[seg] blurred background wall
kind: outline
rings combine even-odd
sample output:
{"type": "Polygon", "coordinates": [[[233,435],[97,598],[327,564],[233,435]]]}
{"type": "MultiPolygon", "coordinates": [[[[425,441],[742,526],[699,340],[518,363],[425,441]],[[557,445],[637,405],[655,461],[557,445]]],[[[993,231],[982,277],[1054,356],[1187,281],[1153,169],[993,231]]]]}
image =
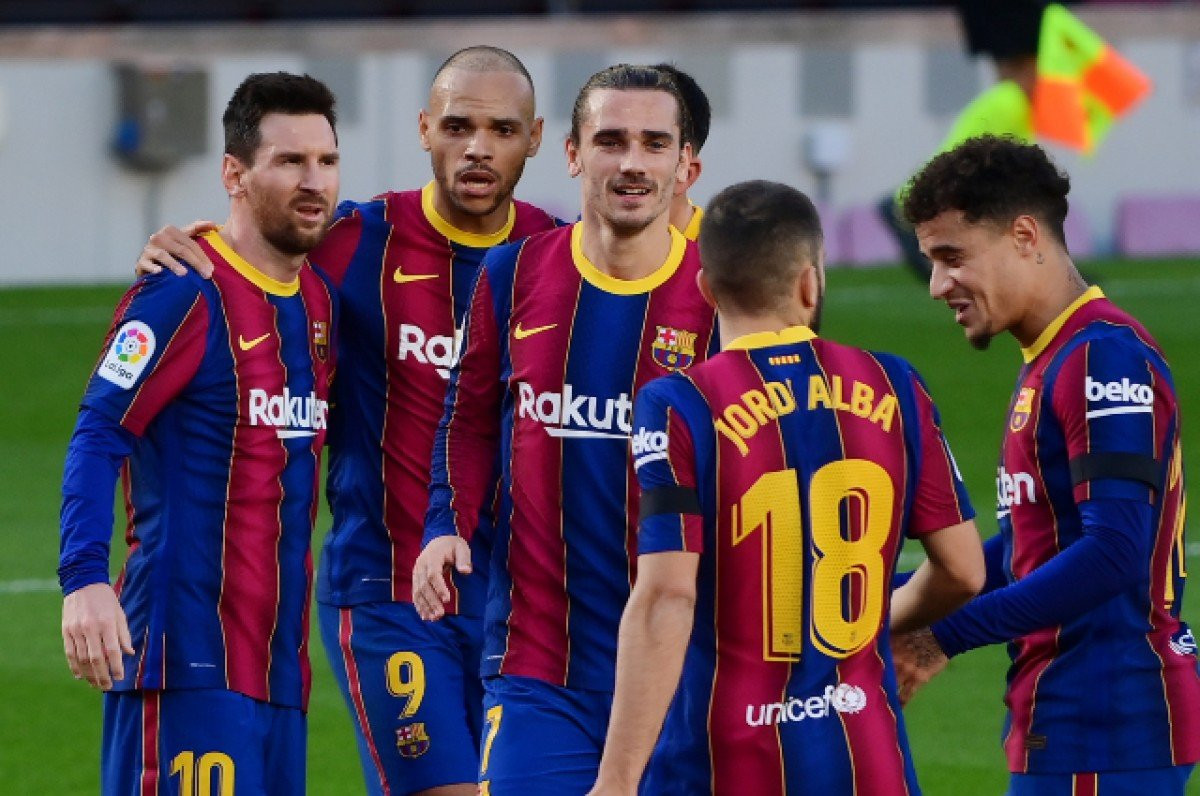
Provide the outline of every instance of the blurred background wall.
{"type": "MultiPolygon", "coordinates": [[[[700,202],[734,180],[768,178],[789,182],[822,200],[831,226],[892,190],[934,151],[955,114],[991,80],[990,65],[968,59],[954,13],[943,8],[770,10],[730,13],[496,15],[450,19],[389,16],[316,21],[278,18],[272,3],[241,3],[244,18],[218,23],[197,22],[184,13],[137,16],[138,3],[92,3],[106,12],[72,25],[38,25],[57,4],[40,2],[41,17],[18,18],[22,3],[5,1],[0,13],[0,284],[125,280],[148,233],[162,224],[225,218],[227,203],[219,182],[222,109],[236,85],[250,72],[281,69],[308,72],[328,82],[339,98],[344,198],[364,199],[385,190],[417,188],[430,179],[430,165],[416,138],[416,121],[434,70],[447,55],[463,46],[485,42],[513,50],[531,70],[546,128],[544,148],[528,167],[517,196],[572,218],[578,213],[578,186],[567,177],[562,147],[575,94],[588,75],[609,63],[672,61],[698,78],[715,109],[712,132],[702,154],[705,171],[692,195],[700,202]],[[114,145],[133,134],[120,124],[121,65],[139,72],[151,84],[193,71],[153,112],[170,114],[186,153],[175,164],[152,171],[131,168],[114,155],[114,145]],[[813,153],[823,153],[819,173],[814,171],[813,153]]],[[[1154,94],[1116,127],[1095,156],[1085,158],[1054,151],[1074,179],[1072,197],[1100,254],[1113,248],[1117,208],[1122,196],[1200,194],[1200,7],[1196,3],[1079,5],[1074,11],[1154,80],[1154,94]]],[[[587,2],[510,4],[513,11],[587,11],[587,2]]],[[[702,8],[705,3],[663,4],[702,8]]]]}

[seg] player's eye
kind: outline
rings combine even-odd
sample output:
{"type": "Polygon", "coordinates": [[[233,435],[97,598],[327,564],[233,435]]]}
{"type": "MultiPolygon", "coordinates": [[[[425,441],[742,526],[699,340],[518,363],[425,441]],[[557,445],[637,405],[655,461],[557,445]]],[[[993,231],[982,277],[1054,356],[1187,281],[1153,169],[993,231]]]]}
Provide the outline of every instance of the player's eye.
{"type": "Polygon", "coordinates": [[[497,133],[502,136],[510,136],[515,134],[516,130],[513,126],[509,125],[500,125],[496,130],[497,133]]]}

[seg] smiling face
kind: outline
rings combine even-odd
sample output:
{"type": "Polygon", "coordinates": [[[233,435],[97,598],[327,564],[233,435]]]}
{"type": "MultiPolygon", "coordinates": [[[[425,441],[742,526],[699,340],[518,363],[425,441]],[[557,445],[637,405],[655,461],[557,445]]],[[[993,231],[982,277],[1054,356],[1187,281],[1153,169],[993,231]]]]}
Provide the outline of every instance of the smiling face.
{"type": "Polygon", "coordinates": [[[248,166],[232,155],[225,155],[225,181],[231,196],[245,199],[254,223],[264,240],[280,252],[289,256],[303,255],[316,246],[323,237],[337,200],[339,185],[339,157],[335,133],[324,115],[270,113],[263,117],[259,126],[261,142],[248,166]]]}
{"type": "Polygon", "coordinates": [[[621,234],[636,234],[668,211],[678,182],[687,179],[688,147],[681,147],[677,100],[669,92],[653,89],[602,89],[590,90],[582,116],[578,141],[568,140],[566,146],[570,175],[582,177],[583,217],[591,221],[602,223],[621,234]]]}
{"type": "Polygon", "coordinates": [[[468,231],[493,231],[504,224],[514,189],[522,174],[526,159],[536,154],[541,138],[542,120],[534,117],[534,100],[532,87],[522,74],[508,71],[477,71],[449,66],[441,72],[431,89],[429,108],[420,113],[419,130],[422,147],[430,153],[436,185],[435,205],[444,218],[455,226],[468,231]]]}
{"type": "Polygon", "coordinates": [[[1036,223],[1028,216],[1018,216],[1007,229],[986,223],[969,223],[961,211],[945,211],[929,221],[915,225],[921,249],[931,261],[930,295],[944,302],[955,312],[955,321],[964,328],[968,341],[978,349],[985,349],[995,335],[1009,330],[1025,345],[1041,329],[1027,328],[1031,311],[1037,304],[1038,274],[1033,268],[1032,242],[1036,237],[1036,223]]]}

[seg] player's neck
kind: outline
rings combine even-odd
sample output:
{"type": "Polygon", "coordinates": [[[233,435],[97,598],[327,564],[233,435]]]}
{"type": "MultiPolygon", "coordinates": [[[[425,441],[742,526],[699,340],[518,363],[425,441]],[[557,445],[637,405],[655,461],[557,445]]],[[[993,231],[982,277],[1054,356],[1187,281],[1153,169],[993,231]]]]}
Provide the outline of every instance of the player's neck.
{"type": "Polygon", "coordinates": [[[587,213],[586,208],[582,222],[581,245],[583,253],[596,269],[614,278],[629,281],[641,279],[654,273],[666,262],[672,246],[669,213],[664,213],[655,219],[646,227],[632,234],[621,233],[595,215],[587,213]]]}
{"type": "Polygon", "coordinates": [[[280,282],[289,282],[296,278],[306,259],[305,255],[289,255],[280,251],[266,240],[256,226],[234,213],[220,230],[220,235],[233,250],[253,267],[268,277],[280,282]]]}
{"type": "Polygon", "coordinates": [[[691,222],[696,209],[685,194],[673,198],[670,210],[670,224],[682,232],[687,229],[691,222]]]}
{"type": "Polygon", "coordinates": [[[463,212],[450,201],[436,180],[433,189],[433,207],[441,218],[459,231],[477,235],[493,235],[498,232],[508,223],[512,201],[511,195],[492,211],[485,215],[474,215],[463,212]]]}
{"type": "Polygon", "coordinates": [[[731,341],[753,334],[764,333],[780,333],[789,328],[808,325],[810,318],[798,312],[787,317],[777,314],[763,314],[749,315],[732,312],[719,307],[717,316],[722,348],[731,341]]]}
{"type": "Polygon", "coordinates": [[[1050,325],[1087,290],[1088,286],[1064,252],[1049,278],[1042,276],[1031,289],[1032,298],[1029,309],[1011,331],[1022,347],[1027,348],[1033,345],[1050,325]]]}

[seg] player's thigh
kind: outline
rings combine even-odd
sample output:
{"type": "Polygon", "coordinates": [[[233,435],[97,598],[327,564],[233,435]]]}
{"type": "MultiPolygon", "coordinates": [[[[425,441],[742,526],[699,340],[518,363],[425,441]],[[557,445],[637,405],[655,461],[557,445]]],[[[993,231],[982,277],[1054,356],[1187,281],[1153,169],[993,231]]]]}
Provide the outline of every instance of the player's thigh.
{"type": "Polygon", "coordinates": [[[478,747],[482,710],[478,672],[478,648],[482,638],[479,620],[453,616],[436,623],[423,622],[408,603],[378,603],[346,608],[319,606],[322,633],[332,666],[354,719],[365,780],[370,793],[411,794],[439,786],[474,782],[478,766],[478,747]]]}
{"type": "Polygon", "coordinates": [[[263,796],[304,792],[306,764],[305,717],[299,709],[269,705],[237,693],[215,689],[167,691],[136,691],[105,694],[101,764],[103,793],[113,796],[130,796],[150,792],[186,796],[263,796]]]}
{"type": "Polygon", "coordinates": [[[1192,764],[1163,768],[1110,772],[1067,774],[1012,774],[1007,796],[1150,796],[1183,796],[1187,781],[1193,769],[1192,764]]]}
{"type": "Polygon", "coordinates": [[[564,689],[529,678],[501,676],[486,680],[484,705],[485,727],[480,753],[480,793],[492,796],[555,796],[586,793],[595,781],[611,708],[611,694],[564,689]]]}

